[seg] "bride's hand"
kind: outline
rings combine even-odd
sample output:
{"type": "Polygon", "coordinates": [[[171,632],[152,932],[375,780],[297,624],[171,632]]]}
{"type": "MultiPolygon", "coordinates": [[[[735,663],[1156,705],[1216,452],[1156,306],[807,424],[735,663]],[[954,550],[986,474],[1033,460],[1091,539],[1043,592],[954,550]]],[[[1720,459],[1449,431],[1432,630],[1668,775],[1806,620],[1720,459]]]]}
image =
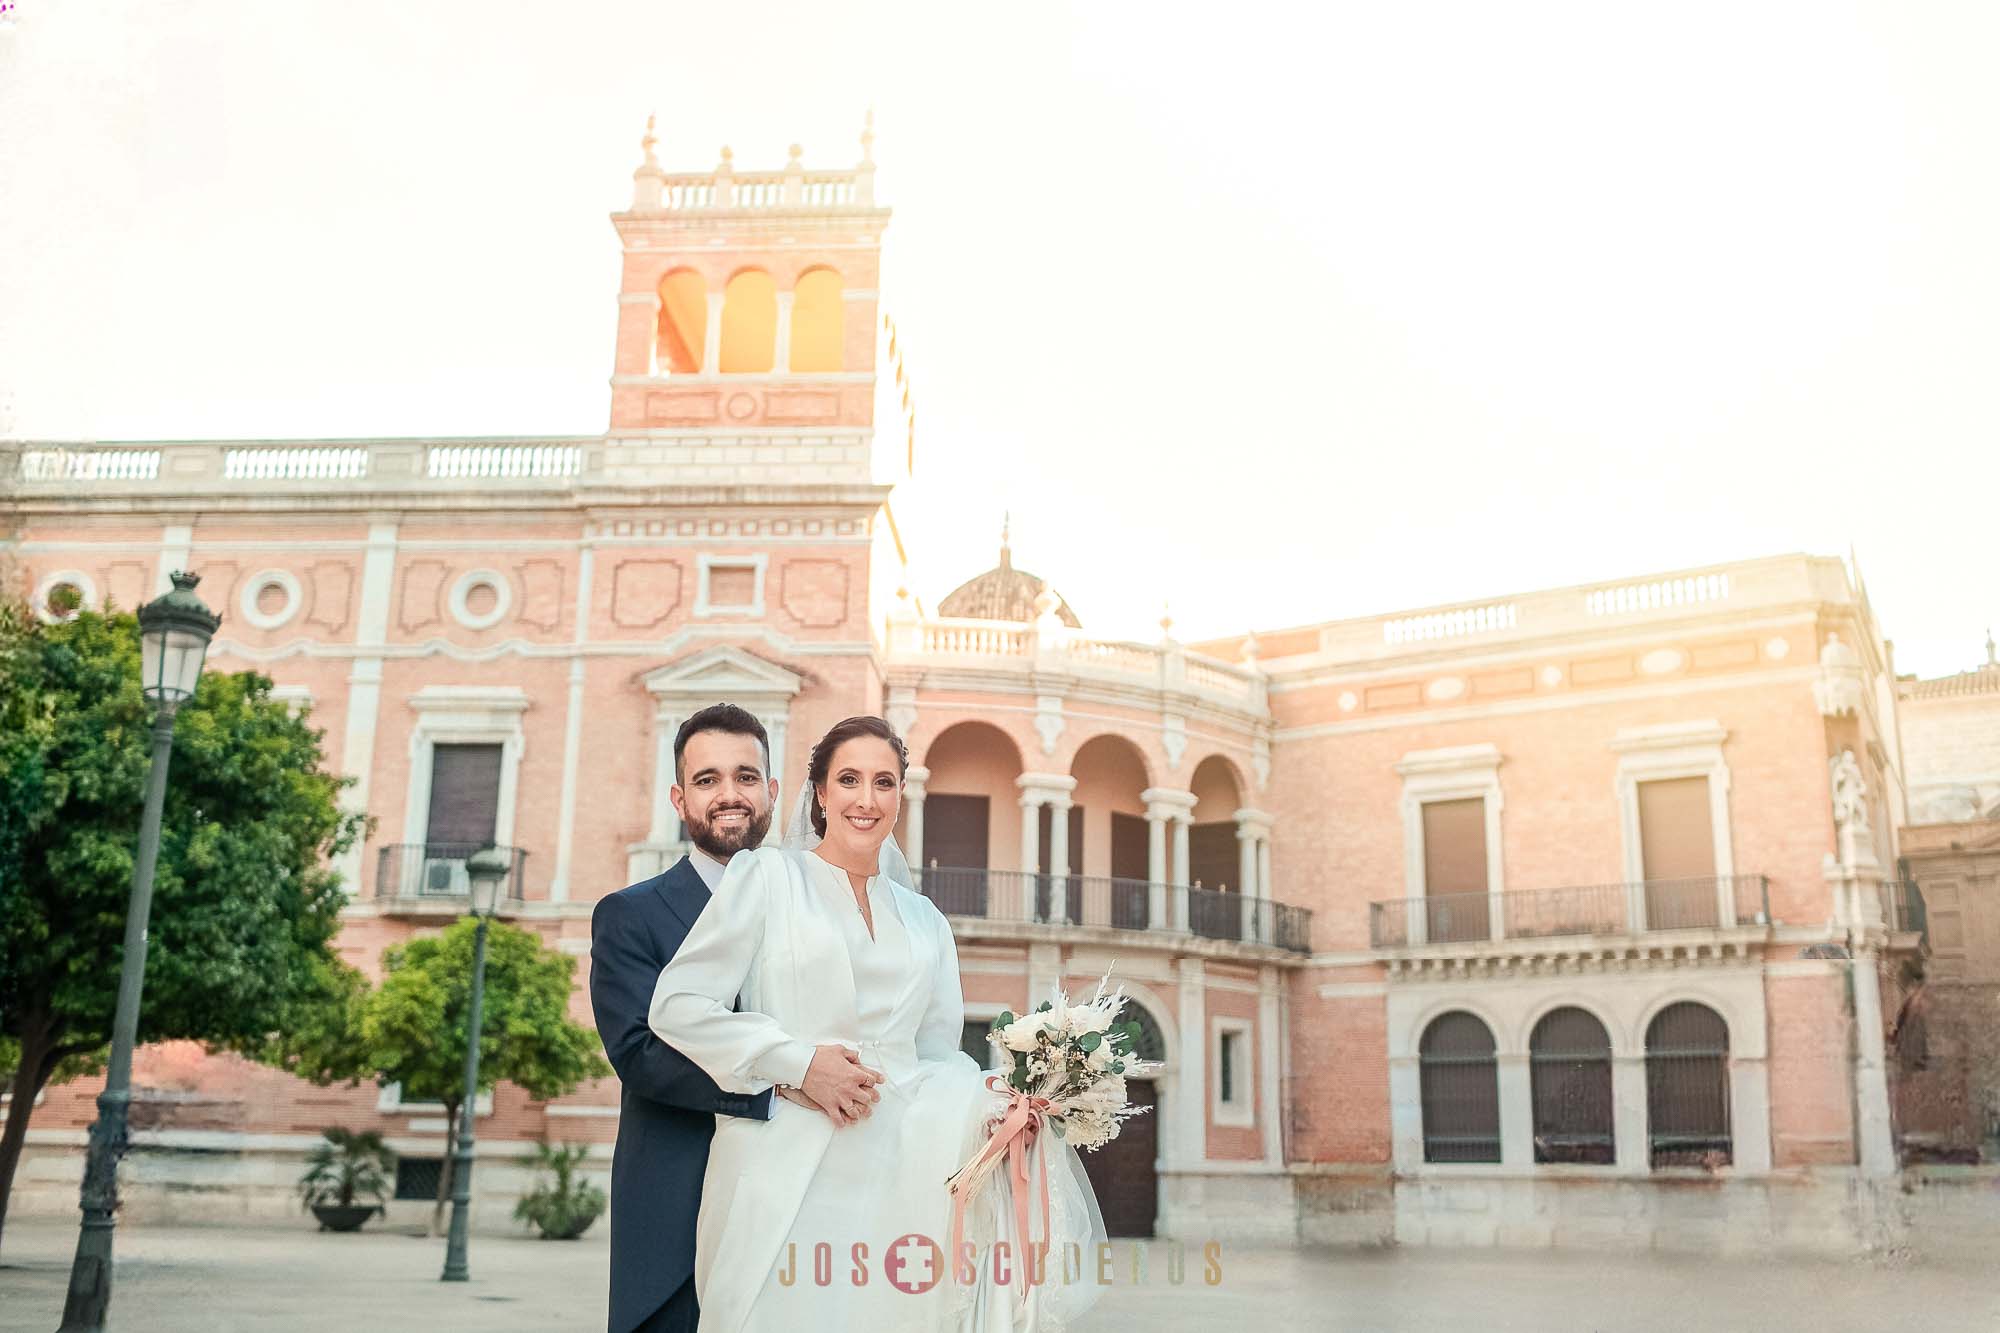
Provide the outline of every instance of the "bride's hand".
{"type": "Polygon", "coordinates": [[[872,1086],[883,1081],[882,1074],[863,1065],[855,1052],[840,1044],[826,1044],[817,1047],[803,1082],[802,1092],[812,1105],[826,1113],[836,1126],[852,1124],[867,1116],[881,1096],[872,1086]]]}

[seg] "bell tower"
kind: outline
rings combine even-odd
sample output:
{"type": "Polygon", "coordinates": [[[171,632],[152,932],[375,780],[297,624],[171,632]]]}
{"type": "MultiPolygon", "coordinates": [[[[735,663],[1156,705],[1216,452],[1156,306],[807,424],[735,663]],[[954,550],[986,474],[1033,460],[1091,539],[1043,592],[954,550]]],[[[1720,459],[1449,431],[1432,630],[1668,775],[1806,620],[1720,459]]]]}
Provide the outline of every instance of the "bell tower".
{"type": "Polygon", "coordinates": [[[880,243],[890,210],[875,206],[872,115],[857,166],[835,170],[808,169],[796,144],[781,170],[740,171],[728,146],[708,172],[668,173],[657,160],[654,123],[649,117],[630,210],[611,215],[624,250],[609,424],[603,459],[608,480],[653,484],[869,483],[873,414],[880,243]]]}

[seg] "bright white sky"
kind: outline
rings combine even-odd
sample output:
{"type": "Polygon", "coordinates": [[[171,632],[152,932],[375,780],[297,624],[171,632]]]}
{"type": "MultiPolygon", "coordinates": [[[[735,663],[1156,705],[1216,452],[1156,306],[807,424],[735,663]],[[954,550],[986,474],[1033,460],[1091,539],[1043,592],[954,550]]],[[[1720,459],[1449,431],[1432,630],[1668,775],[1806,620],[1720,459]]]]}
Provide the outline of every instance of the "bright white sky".
{"type": "Polygon", "coordinates": [[[606,213],[626,206],[645,114],[657,110],[667,168],[706,169],[729,142],[742,169],[777,167],[795,139],[811,165],[851,165],[864,109],[877,109],[879,198],[893,207],[884,295],[908,342],[920,410],[918,481],[896,504],[928,600],[992,563],[1002,509],[1012,508],[1016,562],[1053,579],[1096,632],[1150,636],[1165,597],[1185,638],[1387,611],[1777,552],[1857,553],[1903,670],[1935,675],[1974,664],[2000,611],[1994,537],[2000,407],[2000,7],[1988,3],[1440,4],[632,3],[19,0],[20,23],[0,38],[0,430],[28,437],[150,438],[598,432],[606,420],[618,253],[606,213]]]}

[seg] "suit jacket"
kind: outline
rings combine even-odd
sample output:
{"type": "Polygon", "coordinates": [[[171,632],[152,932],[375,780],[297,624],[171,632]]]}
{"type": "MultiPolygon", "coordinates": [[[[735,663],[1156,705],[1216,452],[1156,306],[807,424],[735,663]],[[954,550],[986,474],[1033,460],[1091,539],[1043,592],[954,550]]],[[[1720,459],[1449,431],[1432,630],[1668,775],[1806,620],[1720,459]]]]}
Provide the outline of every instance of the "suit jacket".
{"type": "Polygon", "coordinates": [[[769,1119],[772,1093],[725,1092],[691,1060],[657,1038],[648,1026],[648,1010],[661,971],[678,950],[711,897],[698,872],[685,856],[666,872],[601,899],[593,910],[590,988],[595,1021],[609,1059],[623,1086],[610,1189],[610,1333],[628,1333],[652,1315],[693,1273],[700,1194],[717,1115],[769,1119]]]}

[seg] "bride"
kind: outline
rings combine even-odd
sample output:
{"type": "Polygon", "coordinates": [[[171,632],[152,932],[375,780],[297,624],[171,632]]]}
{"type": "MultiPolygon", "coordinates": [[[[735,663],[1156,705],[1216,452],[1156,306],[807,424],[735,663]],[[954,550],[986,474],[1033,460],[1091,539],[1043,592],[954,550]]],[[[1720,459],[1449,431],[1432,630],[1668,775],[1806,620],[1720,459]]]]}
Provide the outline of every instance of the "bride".
{"type": "Polygon", "coordinates": [[[836,724],[815,746],[785,846],[738,853],[680,951],[662,971],[649,1011],[650,1028],[730,1091],[747,1094],[778,1086],[770,1121],[719,1116],[703,1187],[694,1275],[703,1333],[791,1333],[800,1328],[891,1330],[1055,1330],[1088,1308],[1099,1294],[1095,1247],[1105,1232],[1075,1151],[1043,1132],[1033,1150],[1046,1163],[1051,1203],[1049,1236],[1034,1222],[1033,1243],[1048,1242],[1048,1259],[1029,1282],[1005,1172],[967,1210],[965,1233],[978,1262],[961,1266],[948,1257],[953,1216],[944,1181],[985,1141],[987,1124],[1005,1104],[976,1062],[959,1050],[965,1017],[955,943],[942,912],[911,888],[908,866],[890,835],[898,813],[908,752],[886,721],[863,715],[836,724]]]}

